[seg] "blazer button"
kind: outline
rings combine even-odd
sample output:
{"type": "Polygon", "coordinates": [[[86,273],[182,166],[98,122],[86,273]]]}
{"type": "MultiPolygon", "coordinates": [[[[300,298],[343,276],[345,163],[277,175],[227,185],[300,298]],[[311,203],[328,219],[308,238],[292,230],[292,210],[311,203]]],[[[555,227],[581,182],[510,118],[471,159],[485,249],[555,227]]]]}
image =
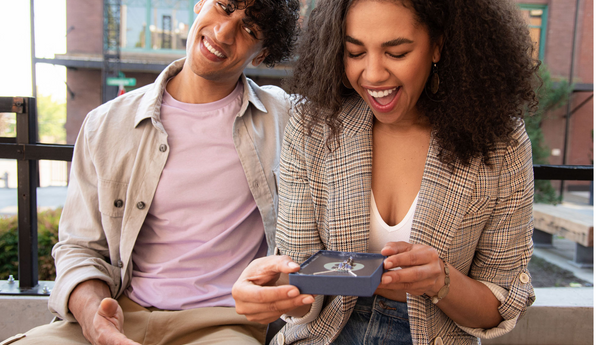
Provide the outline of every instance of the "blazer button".
{"type": "Polygon", "coordinates": [[[525,284],[529,283],[530,279],[528,275],[524,272],[519,275],[519,280],[524,284],[525,284]]]}
{"type": "Polygon", "coordinates": [[[437,337],[435,340],[434,345],[444,345],[443,341],[441,337],[437,337]]]}
{"type": "Polygon", "coordinates": [[[119,268],[123,268],[123,262],[120,260],[118,260],[117,264],[119,268]]]}
{"type": "Polygon", "coordinates": [[[114,201],[114,205],[116,208],[120,208],[123,207],[124,204],[122,200],[120,199],[118,199],[114,201]]]}
{"type": "Polygon", "coordinates": [[[162,152],[166,152],[167,149],[167,145],[163,144],[162,143],[159,147],[159,151],[162,152]]]}
{"type": "Polygon", "coordinates": [[[285,337],[283,333],[279,332],[277,335],[277,341],[278,345],[284,345],[285,343],[285,337]]]}
{"type": "Polygon", "coordinates": [[[141,210],[145,208],[145,203],[141,201],[139,202],[138,202],[136,206],[137,206],[137,208],[141,210]]]}

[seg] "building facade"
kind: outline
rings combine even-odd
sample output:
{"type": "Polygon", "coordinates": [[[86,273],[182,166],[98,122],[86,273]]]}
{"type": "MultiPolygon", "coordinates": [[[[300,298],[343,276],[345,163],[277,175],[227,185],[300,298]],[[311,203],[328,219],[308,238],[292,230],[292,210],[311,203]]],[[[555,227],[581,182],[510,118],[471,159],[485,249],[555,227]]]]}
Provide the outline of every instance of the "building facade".
{"type": "MultiPolygon", "coordinates": [[[[185,55],[185,42],[189,28],[195,17],[193,10],[194,0],[67,0],[67,53],[51,59],[37,59],[37,61],[65,65],[67,69],[67,141],[70,145],[75,142],[81,123],[88,112],[102,103],[103,84],[102,71],[106,47],[103,43],[106,36],[118,31],[120,56],[119,68],[123,77],[136,79],[136,85],[126,90],[152,83],[160,71],[170,62],[185,55]],[[104,7],[104,3],[119,3],[119,9],[114,13],[120,19],[107,27],[105,20],[110,24],[111,14],[107,15],[104,7]]],[[[548,68],[554,78],[572,79],[575,89],[570,99],[570,104],[548,114],[542,124],[546,144],[552,153],[549,159],[550,164],[588,165],[592,163],[593,143],[592,137],[593,119],[593,0],[529,0],[516,2],[521,8],[524,18],[529,24],[532,37],[538,44],[536,54],[548,68]],[[567,120],[567,107],[570,113],[567,120]]],[[[289,68],[284,65],[271,69],[263,67],[247,68],[245,73],[260,84],[280,84],[280,79],[289,73],[289,68]]],[[[308,15],[318,0],[302,0],[301,17],[308,15]]],[[[588,189],[589,182],[568,181],[565,186],[570,189],[588,189]]],[[[108,88],[114,97],[117,93],[117,87],[108,88]]]]}

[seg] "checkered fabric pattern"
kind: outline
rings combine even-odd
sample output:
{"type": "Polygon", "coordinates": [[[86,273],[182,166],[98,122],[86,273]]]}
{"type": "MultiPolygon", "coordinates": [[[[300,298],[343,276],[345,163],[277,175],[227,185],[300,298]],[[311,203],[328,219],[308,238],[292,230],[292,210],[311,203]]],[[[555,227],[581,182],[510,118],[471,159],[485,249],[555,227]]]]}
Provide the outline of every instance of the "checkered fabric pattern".
{"type": "MultiPolygon", "coordinates": [[[[440,162],[437,156],[440,148],[432,134],[412,229],[411,242],[424,244],[436,248],[441,258],[465,274],[477,280],[493,283],[506,290],[507,296],[498,309],[506,321],[519,317],[536,298],[530,282],[524,283],[518,278],[523,274],[529,275],[526,267],[533,251],[532,234],[533,172],[530,143],[522,123],[514,130],[512,143],[498,145],[491,155],[489,165],[484,164],[482,158],[473,158],[469,165],[459,165],[453,170],[440,162]]],[[[341,251],[366,252],[368,247],[372,154],[372,112],[359,96],[347,100],[340,115],[343,127],[339,140],[328,145],[326,139],[329,133],[327,126],[316,127],[308,137],[299,116],[293,116],[286,129],[280,167],[281,177],[276,241],[280,253],[291,256],[296,262],[301,263],[316,251],[323,249],[341,251]]],[[[408,295],[408,302],[412,339],[415,344],[432,344],[437,337],[441,337],[445,344],[478,344],[478,338],[460,328],[426,297],[408,295]]],[[[328,344],[337,336],[347,321],[356,301],[356,297],[326,296],[320,316],[312,322],[302,325],[287,325],[283,330],[286,343],[305,344],[328,344]]]]}

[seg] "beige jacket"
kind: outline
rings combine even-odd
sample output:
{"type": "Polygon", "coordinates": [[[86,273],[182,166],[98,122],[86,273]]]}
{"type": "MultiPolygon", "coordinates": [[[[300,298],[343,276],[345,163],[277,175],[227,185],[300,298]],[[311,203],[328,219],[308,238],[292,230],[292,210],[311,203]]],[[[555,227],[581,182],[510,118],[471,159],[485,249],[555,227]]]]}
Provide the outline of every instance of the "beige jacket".
{"type": "MultiPolygon", "coordinates": [[[[491,330],[462,328],[450,319],[426,297],[408,295],[408,306],[413,344],[478,344],[478,337],[496,337],[511,330],[520,316],[535,298],[527,267],[533,249],[532,234],[533,173],[530,142],[522,124],[513,133],[514,142],[509,145],[499,144],[491,154],[490,165],[485,165],[481,158],[473,158],[469,165],[459,165],[453,172],[437,158],[440,146],[432,135],[414,218],[410,241],[435,247],[441,257],[458,270],[488,286],[500,301],[499,311],[505,321],[491,330]]],[[[329,132],[326,126],[314,128],[311,136],[306,135],[298,118],[292,117],[287,127],[282,150],[279,213],[276,239],[279,251],[300,263],[317,251],[323,249],[366,253],[369,239],[372,150],[372,112],[359,96],[346,101],[340,117],[343,127],[337,147],[331,152],[325,142],[329,132]]],[[[319,318],[307,324],[288,324],[273,342],[279,344],[326,344],[336,337],[348,320],[356,301],[356,297],[326,296],[319,318]]]]}
{"type": "MultiPolygon", "coordinates": [[[[168,66],[152,84],[128,93],[91,111],[85,119],[75,146],[67,198],[59,226],[59,241],[53,249],[57,270],[57,279],[49,301],[49,310],[61,318],[75,321],[66,304],[72,291],[80,282],[96,278],[107,283],[115,299],[129,286],[132,273],[131,254],[139,232],[153,199],[156,188],[169,153],[167,134],[160,120],[162,96],[168,81],[182,69],[184,58],[168,66]]],[[[253,81],[242,76],[244,90],[242,107],[234,122],[232,136],[252,194],[256,202],[263,221],[269,252],[273,253],[277,203],[277,182],[280,148],[283,134],[291,109],[288,95],[278,87],[271,86],[259,87],[253,81]]]]}

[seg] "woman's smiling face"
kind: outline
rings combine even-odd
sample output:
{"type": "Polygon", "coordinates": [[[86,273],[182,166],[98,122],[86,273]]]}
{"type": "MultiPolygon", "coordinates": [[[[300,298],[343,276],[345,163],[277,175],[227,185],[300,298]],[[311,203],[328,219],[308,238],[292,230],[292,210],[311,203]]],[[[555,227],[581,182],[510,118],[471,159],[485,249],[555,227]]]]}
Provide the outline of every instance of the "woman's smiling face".
{"type": "Polygon", "coordinates": [[[369,105],[378,121],[387,124],[401,124],[404,120],[414,121],[420,115],[416,109],[416,104],[424,88],[431,70],[432,63],[440,60],[440,45],[431,43],[429,35],[425,27],[416,21],[412,10],[404,6],[398,1],[381,1],[361,0],[354,3],[348,12],[346,20],[346,31],[344,55],[344,63],[346,74],[352,86],[369,105]]]}

